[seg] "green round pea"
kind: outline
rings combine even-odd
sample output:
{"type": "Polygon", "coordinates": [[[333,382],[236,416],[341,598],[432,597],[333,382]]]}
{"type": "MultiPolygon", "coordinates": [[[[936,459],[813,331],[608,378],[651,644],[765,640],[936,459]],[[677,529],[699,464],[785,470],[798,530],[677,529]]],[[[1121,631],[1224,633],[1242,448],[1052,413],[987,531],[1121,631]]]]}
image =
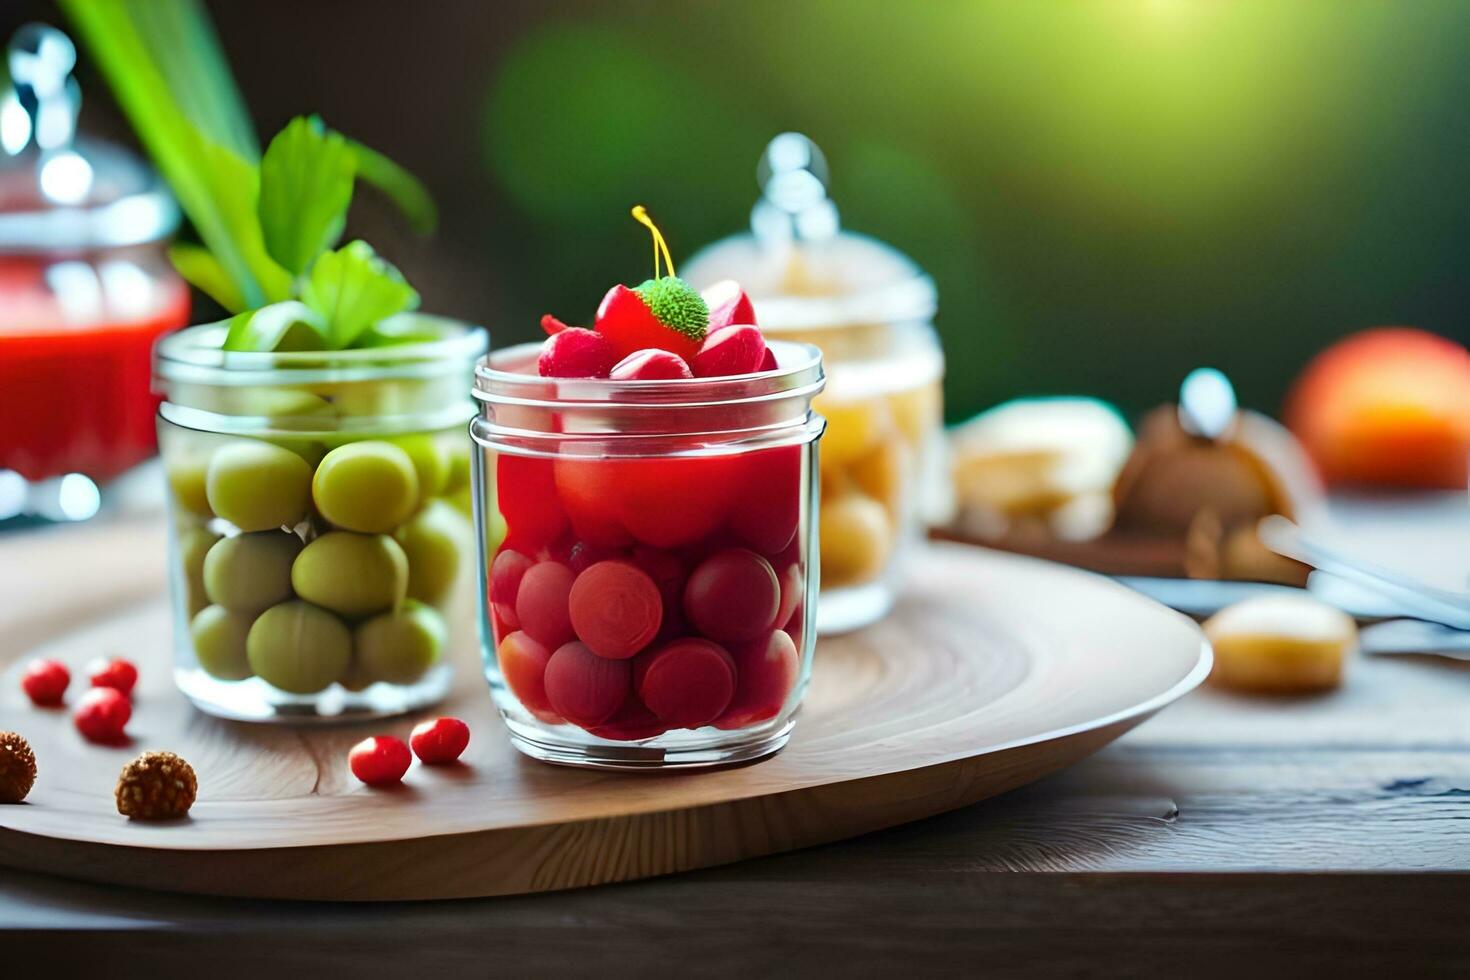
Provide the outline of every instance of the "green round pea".
{"type": "Polygon", "coordinates": [[[410,598],[436,604],[447,595],[459,573],[462,551],[471,539],[468,524],[458,510],[442,500],[432,500],[395,532],[393,536],[403,549],[408,561],[408,579],[406,595],[410,598]]]}
{"type": "Polygon", "coordinates": [[[409,457],[417,477],[420,502],[439,495],[443,492],[450,473],[450,461],[446,451],[432,435],[420,433],[406,436],[394,437],[391,442],[404,450],[409,457]]]}
{"type": "Polygon", "coordinates": [[[302,549],[301,540],[292,532],[279,530],[246,533],[225,538],[214,544],[204,560],[203,577],[206,590],[211,602],[231,610],[244,613],[255,613],[292,597],[292,565],[302,549]]]}
{"type": "Polygon", "coordinates": [[[307,545],[296,558],[291,570],[291,584],[301,598],[346,616],[359,616],[384,611],[397,605],[405,597],[408,577],[408,561],[401,546],[388,535],[335,531],[320,536],[307,545]]]}
{"type": "Polygon", "coordinates": [[[221,536],[201,526],[184,528],[179,535],[179,552],[188,612],[191,617],[209,604],[204,579],[204,565],[208,553],[221,536]]]}
{"type": "Polygon", "coordinates": [[[209,462],[208,455],[181,455],[165,461],[166,477],[174,504],[182,510],[198,517],[209,518],[215,516],[207,497],[206,478],[209,462]]]}
{"type": "Polygon", "coordinates": [[[310,694],[324,690],[344,673],[351,659],[352,643],[349,629],[330,612],[306,602],[292,600],[272,607],[261,614],[250,628],[247,639],[247,655],[250,668],[265,681],[278,689],[294,694],[310,694]]]}
{"type": "Polygon", "coordinates": [[[219,605],[209,605],[193,617],[189,628],[193,647],[199,666],[214,678],[227,681],[245,680],[253,674],[247,653],[247,641],[254,619],[252,615],[230,611],[219,605]]]}
{"type": "Polygon", "coordinates": [[[412,459],[401,447],[383,441],[369,440],[341,446],[328,453],[318,467],[310,488],[317,508],[326,519],[341,528],[367,533],[380,533],[390,531],[409,517],[417,506],[419,493],[418,480],[412,459]]]}
{"type": "Polygon", "coordinates": [[[259,441],[239,441],[217,450],[209,465],[206,480],[207,499],[214,512],[243,531],[259,531],[295,526],[305,517],[310,499],[311,468],[300,456],[278,446],[259,441]]]}
{"type": "Polygon", "coordinates": [[[354,635],[356,662],[364,674],[371,679],[396,684],[410,684],[420,680],[428,670],[441,659],[447,640],[447,628],[443,619],[432,607],[408,599],[398,611],[383,614],[368,620],[358,627],[354,635]]]}

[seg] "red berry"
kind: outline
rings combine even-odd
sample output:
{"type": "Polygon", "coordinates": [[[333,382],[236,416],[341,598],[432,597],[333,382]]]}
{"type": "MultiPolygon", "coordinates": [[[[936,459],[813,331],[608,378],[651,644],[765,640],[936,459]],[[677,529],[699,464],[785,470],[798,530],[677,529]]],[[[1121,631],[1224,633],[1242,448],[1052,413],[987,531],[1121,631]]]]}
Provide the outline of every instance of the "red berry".
{"type": "Polygon", "coordinates": [[[625,701],[631,688],[631,669],[629,661],[599,657],[581,642],[570,642],[558,648],[547,663],[545,678],[546,692],[555,711],[568,720],[585,728],[601,725],[609,719],[625,701]]]}
{"type": "Polygon", "coordinates": [[[528,710],[537,715],[551,713],[551,703],[546,694],[545,679],[546,666],[551,656],[549,649],[523,632],[515,631],[501,639],[497,652],[497,660],[501,675],[509,689],[528,710]]]}
{"type": "Polygon", "coordinates": [[[470,732],[465,722],[459,719],[450,717],[442,717],[428,721],[422,722],[412,730],[410,741],[413,753],[426,765],[442,765],[456,762],[465,750],[469,742],[470,732]]]}
{"type": "Polygon", "coordinates": [[[609,469],[622,525],[641,543],[658,548],[678,548],[698,542],[708,537],[724,520],[732,500],[740,489],[738,479],[740,456],[711,456],[698,459],[639,459],[604,461],[599,465],[609,469]]]}
{"type": "Polygon", "coordinates": [[[637,691],[640,698],[663,723],[672,728],[698,728],[713,721],[723,713],[731,701],[736,685],[736,668],[730,654],[717,644],[699,638],[687,638],[674,641],[651,653],[636,666],[637,691]]]}
{"type": "Polygon", "coordinates": [[[121,658],[111,658],[111,659],[95,661],[89,668],[89,677],[92,687],[104,687],[114,689],[125,695],[130,695],[138,679],[138,669],[130,662],[121,658]]]}
{"type": "Polygon", "coordinates": [[[543,330],[548,336],[552,336],[570,328],[569,325],[560,320],[552,314],[546,314],[542,316],[540,323],[543,330]]]}
{"type": "Polygon", "coordinates": [[[358,743],[349,751],[349,766],[353,775],[361,781],[372,786],[383,786],[399,783],[408,769],[412,759],[409,748],[402,740],[388,736],[373,736],[358,743]]]}
{"type": "Polygon", "coordinates": [[[86,692],[77,704],[73,718],[75,726],[84,737],[93,742],[107,744],[121,741],[132,712],[131,704],[126,696],[116,689],[108,687],[95,687],[86,692]]]}
{"type": "Polygon", "coordinates": [[[675,353],[659,349],[649,348],[631,353],[612,368],[609,377],[613,380],[663,380],[692,378],[693,374],[688,364],[675,353]]]}
{"type": "Polygon", "coordinates": [[[70,681],[70,673],[64,664],[54,660],[37,659],[30,662],[23,673],[21,682],[22,688],[35,706],[52,707],[61,705],[65,691],[70,681]]]}
{"type": "Polygon", "coordinates": [[[751,551],[740,548],[731,548],[719,552],[706,559],[691,574],[684,591],[684,608],[691,622],[707,637],[722,642],[738,642],[754,640],[772,629],[780,607],[781,589],[775,573],[766,559],[751,551]]]}
{"type": "Polygon", "coordinates": [[[760,330],[753,326],[730,326],[708,336],[691,362],[694,374],[699,377],[732,376],[760,371],[767,348],[760,330]]]}
{"type": "Polygon", "coordinates": [[[699,349],[699,343],[659,322],[641,296],[634,290],[620,284],[612,287],[604,297],[597,313],[594,329],[607,339],[616,353],[615,361],[642,349],[655,348],[669,351],[690,362],[699,349]]]}
{"type": "Polygon", "coordinates": [[[721,280],[701,292],[709,308],[708,334],[732,325],[757,325],[753,304],[735,280],[721,280]]]}
{"type": "Polygon", "coordinates": [[[496,614],[505,625],[511,629],[519,628],[519,620],[515,612],[515,603],[523,576],[534,564],[530,559],[517,551],[503,548],[496,556],[492,563],[490,575],[490,599],[496,614]]]}
{"type": "Polygon", "coordinates": [[[617,482],[620,467],[616,461],[561,456],[555,461],[554,476],[556,491],[578,537],[589,544],[605,548],[620,548],[632,544],[633,538],[622,522],[618,513],[619,489],[617,482]]]}
{"type": "Polygon", "coordinates": [[[538,357],[538,373],[544,377],[577,378],[606,378],[619,357],[607,340],[596,332],[582,328],[569,327],[547,338],[538,357]]]}
{"type": "Polygon", "coordinates": [[[738,677],[735,692],[727,709],[715,722],[715,726],[726,729],[740,728],[775,717],[783,706],[799,675],[799,655],[794,642],[786,632],[777,629],[767,637],[732,650],[738,677]]]}
{"type": "Polygon", "coordinates": [[[522,578],[516,601],[516,615],[523,630],[548,648],[554,649],[575,638],[567,602],[576,576],[567,565],[553,561],[543,561],[529,568],[522,578]]]}
{"type": "Polygon", "coordinates": [[[662,621],[662,599],[658,586],[646,572],[625,561],[603,561],[589,567],[577,577],[569,596],[570,618],[578,638],[599,656],[615,659],[625,659],[633,656],[656,637],[662,621]]]}

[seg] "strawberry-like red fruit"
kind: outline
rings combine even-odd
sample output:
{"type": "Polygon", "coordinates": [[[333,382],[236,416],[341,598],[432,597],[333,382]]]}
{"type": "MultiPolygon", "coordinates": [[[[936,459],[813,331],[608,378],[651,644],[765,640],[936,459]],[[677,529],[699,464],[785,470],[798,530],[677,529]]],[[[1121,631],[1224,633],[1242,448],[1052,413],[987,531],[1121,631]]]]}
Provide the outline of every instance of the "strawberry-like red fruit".
{"type": "Polygon", "coordinates": [[[620,284],[611,288],[605,295],[597,312],[594,329],[608,340],[615,353],[615,360],[619,360],[638,351],[651,348],[666,350],[689,362],[699,350],[700,342],[667,327],[658,320],[642,297],[634,290],[620,284]]]}
{"type": "Polygon", "coordinates": [[[773,351],[768,345],[765,349],[759,370],[764,372],[778,369],[778,363],[773,351]]]}
{"type": "Polygon", "coordinates": [[[694,374],[699,377],[713,377],[737,375],[751,373],[761,370],[767,348],[763,337],[758,327],[747,325],[725,327],[707,338],[692,362],[694,374]]]}
{"type": "Polygon", "coordinates": [[[613,367],[609,375],[612,380],[663,380],[692,378],[693,374],[689,366],[683,358],[669,351],[653,348],[648,348],[630,354],[613,367]]]}
{"type": "Polygon", "coordinates": [[[606,338],[597,332],[583,328],[567,327],[547,338],[543,345],[538,360],[538,373],[544,377],[575,378],[606,378],[619,358],[606,338]]]}
{"type": "Polygon", "coordinates": [[[709,308],[708,332],[712,333],[723,328],[734,325],[757,325],[752,303],[736,281],[727,279],[716,283],[704,290],[702,294],[709,308]]]}

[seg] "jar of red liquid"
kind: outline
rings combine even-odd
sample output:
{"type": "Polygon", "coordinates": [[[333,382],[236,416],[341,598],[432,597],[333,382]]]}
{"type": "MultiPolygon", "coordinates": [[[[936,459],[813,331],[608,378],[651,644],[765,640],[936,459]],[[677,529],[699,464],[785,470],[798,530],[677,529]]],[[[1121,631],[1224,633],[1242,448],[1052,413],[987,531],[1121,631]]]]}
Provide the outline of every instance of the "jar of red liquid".
{"type": "Polygon", "coordinates": [[[157,176],[134,156],[107,144],[73,136],[79,96],[69,73],[76,55],[69,40],[53,29],[31,24],[16,35],[8,53],[11,88],[0,94],[0,471],[10,470],[33,482],[76,472],[103,483],[152,455],[156,445],[154,422],[157,400],[150,390],[150,349],[159,334],[184,325],[189,317],[189,291],[168,263],[164,248],[178,221],[177,207],[157,176]]]}
{"type": "Polygon", "coordinates": [[[482,648],[492,693],[517,748],[542,761],[601,768],[650,768],[712,765],[763,757],[785,745],[810,672],[817,595],[816,455],[825,422],[810,406],[824,384],[821,354],[808,344],[773,343],[777,370],[729,377],[638,381],[548,378],[536,375],[537,344],[509,348],[480,363],[475,385],[482,412],[474,422],[477,517],[482,543],[482,648]]]}

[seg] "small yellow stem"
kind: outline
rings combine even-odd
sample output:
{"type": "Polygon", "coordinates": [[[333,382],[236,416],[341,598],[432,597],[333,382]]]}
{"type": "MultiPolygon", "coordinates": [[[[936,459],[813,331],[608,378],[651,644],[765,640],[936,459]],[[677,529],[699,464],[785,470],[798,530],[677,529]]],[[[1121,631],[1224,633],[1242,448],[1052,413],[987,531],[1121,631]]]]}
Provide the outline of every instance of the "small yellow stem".
{"type": "Polygon", "coordinates": [[[667,275],[672,277],[676,275],[673,262],[667,245],[661,233],[648,215],[646,209],[641,204],[632,208],[632,216],[651,231],[653,237],[654,253],[654,279],[659,278],[659,269],[660,255],[667,270],[667,275]]]}

